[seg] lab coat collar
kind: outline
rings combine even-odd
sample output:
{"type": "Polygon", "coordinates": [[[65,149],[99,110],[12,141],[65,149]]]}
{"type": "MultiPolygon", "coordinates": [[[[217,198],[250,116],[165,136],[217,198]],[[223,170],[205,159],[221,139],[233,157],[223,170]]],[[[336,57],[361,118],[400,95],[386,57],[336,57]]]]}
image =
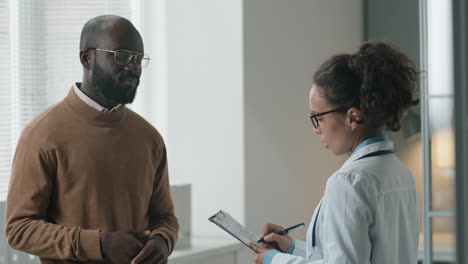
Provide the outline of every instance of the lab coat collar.
{"type": "Polygon", "coordinates": [[[344,164],[343,166],[345,166],[353,162],[366,155],[379,151],[389,150],[393,150],[394,148],[393,142],[389,140],[385,140],[387,141],[382,141],[366,145],[362,147],[355,152],[354,151],[344,164]]]}

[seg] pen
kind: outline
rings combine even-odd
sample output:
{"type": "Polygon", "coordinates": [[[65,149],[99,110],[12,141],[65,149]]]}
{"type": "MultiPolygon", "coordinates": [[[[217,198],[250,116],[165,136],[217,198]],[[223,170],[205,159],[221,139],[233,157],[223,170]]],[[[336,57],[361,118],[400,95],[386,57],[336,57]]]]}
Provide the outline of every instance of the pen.
{"type": "MultiPolygon", "coordinates": [[[[305,226],[304,223],[300,223],[300,224],[295,225],[275,233],[279,235],[284,235],[289,233],[297,229],[305,226]]],[[[257,241],[257,243],[261,242],[265,242],[263,237],[262,239],[261,237],[261,239],[257,241]]]]}

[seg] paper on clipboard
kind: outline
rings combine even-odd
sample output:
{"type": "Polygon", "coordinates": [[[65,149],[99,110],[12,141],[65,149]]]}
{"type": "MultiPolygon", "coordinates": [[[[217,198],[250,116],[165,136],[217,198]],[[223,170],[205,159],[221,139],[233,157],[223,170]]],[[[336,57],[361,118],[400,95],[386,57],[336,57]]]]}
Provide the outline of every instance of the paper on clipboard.
{"type": "Polygon", "coordinates": [[[221,210],[209,218],[209,222],[210,221],[217,225],[222,229],[237,239],[245,245],[254,251],[256,251],[249,246],[249,242],[255,242],[259,240],[259,236],[249,231],[237,221],[227,213],[221,210]]]}

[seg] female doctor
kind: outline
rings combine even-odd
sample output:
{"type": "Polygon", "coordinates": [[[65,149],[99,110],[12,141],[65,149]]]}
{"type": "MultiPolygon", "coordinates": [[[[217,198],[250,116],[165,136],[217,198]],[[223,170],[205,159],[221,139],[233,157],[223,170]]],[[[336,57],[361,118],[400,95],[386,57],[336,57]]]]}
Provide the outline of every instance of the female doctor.
{"type": "Polygon", "coordinates": [[[384,43],[368,43],[363,44],[355,54],[334,56],[321,65],[314,75],[309,100],[311,121],[315,132],[327,148],[336,155],[351,153],[349,157],[339,170],[329,177],[324,194],[315,211],[308,229],[306,242],[294,240],[288,235],[281,236],[274,233],[283,230],[282,226],[266,223],[261,234],[267,243],[262,246],[250,243],[257,252],[253,257],[255,264],[317,264],[321,263],[344,264],[362,264],[417,263],[419,223],[418,212],[418,199],[412,174],[394,154],[393,144],[384,133],[385,130],[399,131],[401,116],[407,108],[418,103],[412,96],[418,84],[418,74],[412,61],[405,55],[384,43]]]}

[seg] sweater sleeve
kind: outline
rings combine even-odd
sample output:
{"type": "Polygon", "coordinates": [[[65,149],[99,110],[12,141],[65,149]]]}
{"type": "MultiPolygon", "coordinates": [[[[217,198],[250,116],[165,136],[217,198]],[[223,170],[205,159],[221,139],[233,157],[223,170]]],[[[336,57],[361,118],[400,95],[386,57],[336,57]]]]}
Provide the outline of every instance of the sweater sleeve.
{"type": "Polygon", "coordinates": [[[68,227],[52,223],[48,217],[49,204],[54,188],[54,180],[56,172],[56,161],[53,154],[20,139],[14,158],[6,207],[6,237],[11,247],[43,258],[54,259],[67,259],[80,261],[95,260],[101,260],[99,237],[99,230],[86,230],[79,227],[68,227]]]}
{"type": "Polygon", "coordinates": [[[163,142],[160,148],[158,158],[158,164],[152,193],[148,212],[149,218],[149,228],[151,231],[151,237],[158,235],[164,237],[168,244],[169,252],[172,252],[173,249],[178,236],[179,225],[174,213],[174,208],[170,193],[170,188],[168,174],[167,156],[164,144],[163,142]]]}

